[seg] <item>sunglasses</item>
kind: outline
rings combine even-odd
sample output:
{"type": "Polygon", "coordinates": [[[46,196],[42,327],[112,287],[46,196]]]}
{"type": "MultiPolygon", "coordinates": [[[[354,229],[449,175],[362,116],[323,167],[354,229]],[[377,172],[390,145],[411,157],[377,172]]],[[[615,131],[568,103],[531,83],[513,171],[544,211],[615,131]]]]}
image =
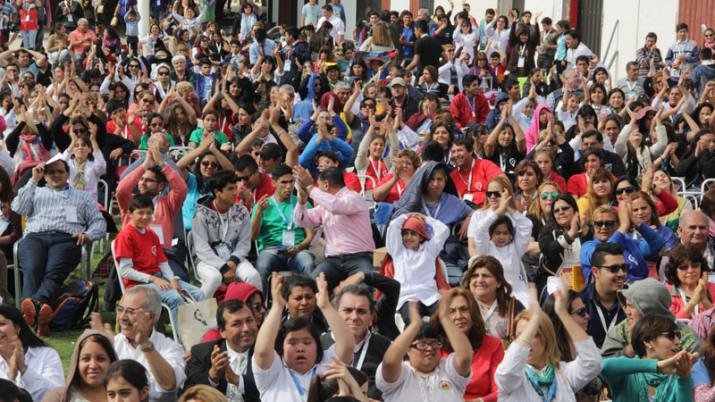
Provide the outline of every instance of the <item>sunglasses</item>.
{"type": "Polygon", "coordinates": [[[571,312],[572,315],[577,315],[581,317],[586,317],[588,314],[588,310],[586,306],[583,306],[571,312]]]}
{"type": "Polygon", "coordinates": [[[551,198],[552,200],[556,200],[560,195],[560,193],[558,192],[542,192],[541,195],[541,199],[544,200],[551,198]]]}
{"type": "Polygon", "coordinates": [[[571,208],[570,206],[564,206],[566,207],[558,208],[553,208],[552,211],[554,214],[558,214],[562,212],[566,212],[572,209],[571,208]]]}
{"type": "Polygon", "coordinates": [[[675,330],[673,331],[662,332],[660,335],[665,337],[671,341],[673,341],[677,338],[679,339],[681,338],[680,331],[675,330]]]}
{"type": "Polygon", "coordinates": [[[215,162],[206,161],[202,161],[201,164],[201,166],[205,167],[218,168],[219,166],[219,164],[215,162]]]}
{"type": "Polygon", "coordinates": [[[701,263],[694,263],[692,262],[688,264],[682,264],[677,266],[677,269],[682,271],[686,271],[691,268],[697,270],[697,269],[701,269],[701,263]]]}
{"type": "Polygon", "coordinates": [[[614,274],[618,273],[620,271],[627,273],[628,269],[628,268],[627,264],[623,263],[625,264],[615,264],[607,266],[596,266],[599,268],[603,268],[614,274]]]}
{"type": "Polygon", "coordinates": [[[167,71],[161,71],[157,73],[159,74],[157,75],[164,76],[168,76],[170,73],[167,71]]]}
{"type": "Polygon", "coordinates": [[[629,187],[625,187],[618,189],[614,190],[617,195],[627,194],[625,193],[630,194],[636,191],[636,190],[634,187],[630,186],[629,187]]]}
{"type": "Polygon", "coordinates": [[[239,182],[248,182],[250,176],[236,176],[236,181],[239,182]]]}
{"type": "Polygon", "coordinates": [[[594,221],[593,223],[594,227],[600,228],[599,227],[607,228],[611,228],[615,226],[616,225],[616,221],[612,220],[607,220],[605,221],[594,221]]]}
{"type": "Polygon", "coordinates": [[[501,197],[501,192],[499,191],[487,191],[486,194],[487,198],[492,198],[490,197],[499,198],[501,197]]]}

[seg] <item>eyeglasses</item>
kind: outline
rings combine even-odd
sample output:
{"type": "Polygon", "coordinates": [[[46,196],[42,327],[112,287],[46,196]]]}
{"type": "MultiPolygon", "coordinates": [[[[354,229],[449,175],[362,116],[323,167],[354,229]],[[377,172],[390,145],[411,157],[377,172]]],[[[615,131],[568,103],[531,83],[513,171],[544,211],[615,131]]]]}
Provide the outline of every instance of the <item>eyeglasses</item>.
{"type": "Polygon", "coordinates": [[[203,161],[201,162],[201,166],[206,167],[214,168],[218,168],[219,166],[219,164],[217,162],[203,161]]]}
{"type": "Polygon", "coordinates": [[[159,122],[152,122],[151,124],[150,122],[150,127],[162,127],[163,125],[163,123],[159,122]]]}
{"type": "Polygon", "coordinates": [[[614,190],[617,195],[621,195],[626,193],[629,194],[633,193],[636,189],[634,187],[630,186],[629,187],[625,187],[614,190]]]}
{"type": "Polygon", "coordinates": [[[563,206],[565,207],[557,208],[553,208],[552,211],[554,214],[558,214],[562,212],[567,212],[573,208],[570,206],[563,206]]]}
{"type": "Polygon", "coordinates": [[[677,266],[677,269],[683,271],[688,271],[686,270],[693,268],[691,269],[697,270],[701,269],[701,263],[697,262],[693,263],[694,262],[688,263],[690,264],[685,263],[677,266]]]}
{"type": "Polygon", "coordinates": [[[671,341],[673,341],[677,338],[680,339],[681,337],[680,331],[675,330],[673,331],[662,332],[660,335],[665,337],[671,341]]]}
{"type": "Polygon", "coordinates": [[[248,176],[236,176],[236,181],[239,182],[248,182],[249,178],[250,180],[250,175],[248,176]]]}
{"type": "Polygon", "coordinates": [[[121,316],[124,313],[131,317],[134,317],[139,311],[143,310],[142,308],[138,308],[134,309],[135,308],[129,308],[119,305],[116,308],[116,310],[117,316],[121,316]]]}
{"type": "Polygon", "coordinates": [[[626,272],[627,274],[628,268],[627,264],[623,263],[625,264],[615,264],[607,266],[598,266],[596,267],[605,269],[614,274],[618,273],[620,271],[626,272]]]}
{"type": "Polygon", "coordinates": [[[542,192],[541,195],[541,199],[544,200],[551,198],[552,200],[556,200],[560,195],[560,193],[558,192],[542,192]]]}
{"type": "Polygon", "coordinates": [[[83,128],[76,128],[74,129],[74,133],[78,134],[82,134],[87,133],[87,131],[86,129],[82,127],[83,128]]]}
{"type": "Polygon", "coordinates": [[[492,198],[490,197],[499,198],[501,197],[501,192],[499,191],[487,191],[486,194],[487,198],[492,198]]]}
{"type": "Polygon", "coordinates": [[[154,99],[152,98],[146,98],[142,99],[143,102],[148,103],[153,103],[154,101],[154,99]]]}
{"type": "Polygon", "coordinates": [[[410,347],[415,348],[421,351],[434,350],[438,350],[442,348],[443,344],[439,341],[435,342],[427,342],[419,341],[410,345],[410,347]]]}
{"type": "Polygon", "coordinates": [[[376,109],[376,105],[371,103],[362,104],[364,105],[362,106],[370,109],[376,109]]]}
{"type": "Polygon", "coordinates": [[[607,220],[605,221],[594,221],[593,223],[594,227],[599,228],[601,227],[611,229],[609,228],[613,228],[616,224],[616,220],[607,220]]]}
{"type": "Polygon", "coordinates": [[[153,183],[159,182],[156,179],[152,178],[141,177],[140,180],[142,182],[148,182],[150,183],[155,182],[153,183]]]}
{"type": "Polygon", "coordinates": [[[577,315],[581,317],[586,317],[588,314],[588,310],[586,306],[583,306],[571,312],[572,315],[577,315]]]}
{"type": "Polygon", "coordinates": [[[170,73],[167,71],[160,71],[159,70],[158,75],[164,76],[168,76],[170,73]]]}

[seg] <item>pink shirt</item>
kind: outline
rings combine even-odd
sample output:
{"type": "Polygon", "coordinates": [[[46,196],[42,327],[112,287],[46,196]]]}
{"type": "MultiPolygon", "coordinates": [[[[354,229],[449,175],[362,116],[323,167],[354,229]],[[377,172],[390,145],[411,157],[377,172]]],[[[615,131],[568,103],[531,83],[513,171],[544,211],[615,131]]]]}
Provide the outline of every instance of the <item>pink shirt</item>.
{"type": "Polygon", "coordinates": [[[68,35],[68,42],[83,40],[81,44],[72,47],[72,51],[76,54],[81,54],[85,48],[91,46],[92,43],[97,40],[95,33],[89,29],[83,34],[77,28],[68,35]],[[83,41],[87,39],[91,39],[88,41],[83,41]]]}
{"type": "Polygon", "coordinates": [[[294,212],[294,222],[305,228],[311,228],[321,225],[326,238],[325,256],[334,256],[364,252],[371,252],[375,250],[368,208],[366,203],[360,194],[344,187],[334,195],[313,187],[309,194],[316,206],[308,210],[305,205],[298,204],[294,212]]]}

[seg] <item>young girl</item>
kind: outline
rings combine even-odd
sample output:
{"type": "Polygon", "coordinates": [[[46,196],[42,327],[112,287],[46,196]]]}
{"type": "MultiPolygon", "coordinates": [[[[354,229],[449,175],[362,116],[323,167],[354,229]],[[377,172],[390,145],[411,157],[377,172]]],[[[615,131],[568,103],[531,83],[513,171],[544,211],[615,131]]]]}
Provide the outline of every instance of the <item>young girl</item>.
{"type": "Polygon", "coordinates": [[[126,28],[126,36],[127,44],[131,50],[130,54],[134,55],[138,55],[138,24],[141,19],[139,12],[135,8],[135,6],[131,6],[127,12],[124,17],[126,28]]]}
{"type": "MultiPolygon", "coordinates": [[[[449,228],[442,222],[434,218],[417,213],[408,213],[393,219],[387,230],[386,239],[386,248],[391,260],[394,277],[401,285],[397,308],[406,324],[409,323],[408,305],[407,300],[419,300],[420,315],[424,316],[432,314],[435,310],[440,296],[439,290],[440,286],[436,277],[442,275],[441,268],[437,259],[449,234],[449,228]]],[[[390,267],[385,264],[382,271],[389,271],[390,267]]]]}
{"type": "Polygon", "coordinates": [[[129,359],[123,359],[112,363],[107,372],[104,381],[108,402],[120,401],[127,402],[149,402],[149,388],[146,370],[139,362],[129,359]]]}
{"type": "MultiPolygon", "coordinates": [[[[475,246],[477,255],[491,255],[496,257],[503,263],[506,280],[512,285],[514,297],[527,307],[529,302],[526,276],[521,261],[521,257],[526,251],[529,244],[532,226],[532,222],[526,217],[514,209],[511,202],[512,197],[507,190],[502,190],[496,210],[487,210],[482,220],[478,221],[476,225],[475,246]]],[[[488,190],[488,197],[492,198],[490,193],[488,190]]]]}
{"type": "Polygon", "coordinates": [[[70,134],[71,142],[69,146],[62,154],[62,159],[68,163],[70,174],[69,181],[72,187],[76,190],[88,191],[95,198],[97,198],[97,184],[99,179],[106,171],[106,162],[98,145],[96,137],[97,133],[97,128],[95,124],[90,124],[89,136],[84,132],[77,131],[71,126],[70,134]]]}

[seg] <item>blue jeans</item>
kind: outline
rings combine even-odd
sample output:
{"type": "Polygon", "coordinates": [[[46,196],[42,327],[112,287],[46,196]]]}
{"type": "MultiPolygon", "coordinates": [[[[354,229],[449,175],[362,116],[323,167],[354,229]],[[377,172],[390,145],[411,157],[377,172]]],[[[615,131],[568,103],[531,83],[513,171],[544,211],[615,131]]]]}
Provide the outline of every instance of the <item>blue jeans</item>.
{"type": "Polygon", "coordinates": [[[35,47],[37,34],[37,30],[22,30],[21,32],[20,30],[22,41],[23,47],[26,49],[34,49],[35,47]]]}
{"type": "MultiPolygon", "coordinates": [[[[150,284],[159,292],[162,302],[169,306],[172,321],[178,325],[178,310],[179,306],[185,303],[184,298],[174,289],[164,290],[160,289],[156,284],[150,284]]],[[[182,280],[180,280],[181,289],[189,294],[196,301],[201,301],[204,297],[203,292],[198,288],[182,280]]],[[[160,272],[154,275],[163,278],[160,272]]]]}
{"type": "Polygon", "coordinates": [[[315,265],[315,258],[311,251],[305,250],[301,250],[290,258],[284,253],[279,253],[280,248],[276,247],[266,247],[259,254],[256,263],[256,269],[259,271],[263,285],[263,289],[269,289],[267,285],[267,281],[272,272],[284,271],[287,270],[302,273],[311,274],[315,265]]]}
{"type": "Polygon", "coordinates": [[[334,288],[343,280],[354,274],[361,272],[370,273],[374,271],[372,256],[372,252],[360,252],[362,253],[347,254],[336,256],[327,257],[313,272],[312,277],[317,278],[321,272],[324,273],[330,290],[334,288]]]}
{"type": "Polygon", "coordinates": [[[51,303],[57,300],[61,286],[65,280],[81,260],[81,247],[76,244],[76,240],[69,234],[57,232],[28,233],[20,242],[18,250],[19,256],[19,264],[23,274],[23,284],[22,297],[30,297],[43,303],[51,303]]]}

